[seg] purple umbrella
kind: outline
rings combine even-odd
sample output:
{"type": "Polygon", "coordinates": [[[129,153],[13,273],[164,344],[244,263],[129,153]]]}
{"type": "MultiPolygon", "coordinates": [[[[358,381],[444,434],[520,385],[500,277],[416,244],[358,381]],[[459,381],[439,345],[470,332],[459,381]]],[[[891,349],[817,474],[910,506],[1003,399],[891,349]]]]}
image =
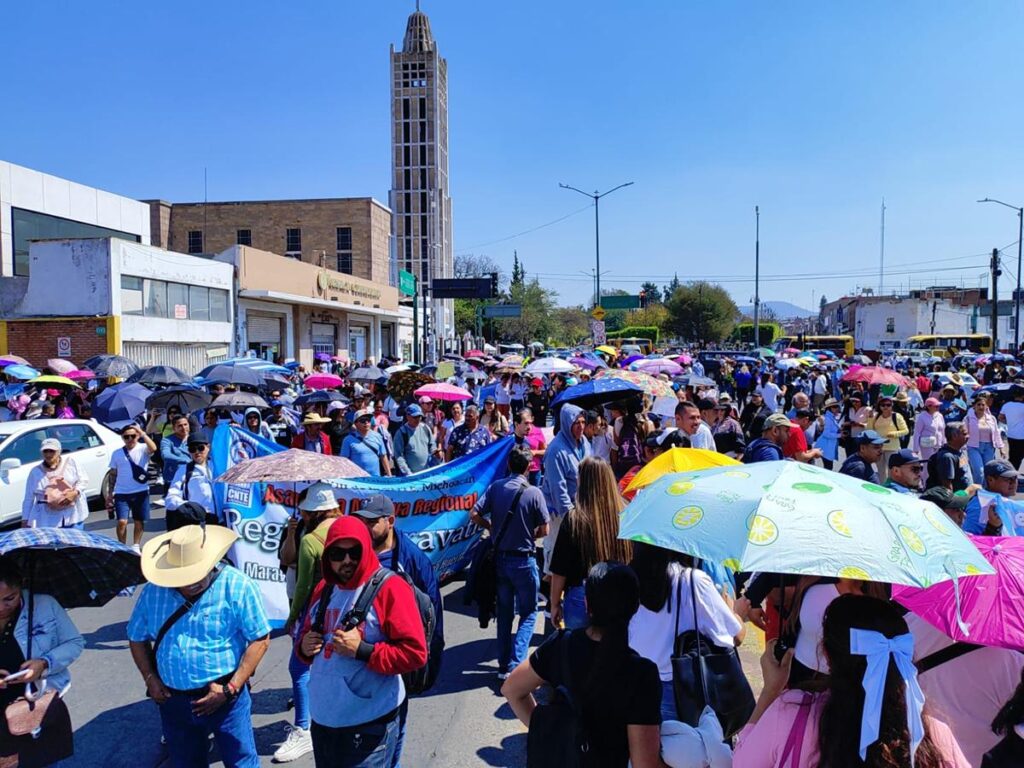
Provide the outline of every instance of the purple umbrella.
{"type": "Polygon", "coordinates": [[[955,640],[1024,651],[1024,537],[1008,537],[968,536],[997,573],[993,575],[977,575],[959,579],[960,614],[969,631],[965,632],[957,616],[957,603],[953,581],[945,581],[927,588],[917,588],[893,585],[893,598],[927,622],[955,640]]]}
{"type": "Polygon", "coordinates": [[[624,367],[636,361],[646,359],[643,355],[633,355],[626,358],[620,362],[620,367],[624,367]]]}
{"type": "Polygon", "coordinates": [[[664,373],[670,376],[675,376],[683,374],[683,369],[679,364],[667,359],[656,359],[652,360],[644,360],[636,362],[635,369],[652,375],[656,375],[664,373]]]}
{"type": "Polygon", "coordinates": [[[333,359],[331,356],[325,353],[316,353],[314,357],[315,361],[329,362],[333,359]]]}
{"type": "Polygon", "coordinates": [[[573,357],[568,361],[573,365],[580,368],[590,370],[594,370],[600,367],[608,367],[595,360],[583,357],[573,357]]]}

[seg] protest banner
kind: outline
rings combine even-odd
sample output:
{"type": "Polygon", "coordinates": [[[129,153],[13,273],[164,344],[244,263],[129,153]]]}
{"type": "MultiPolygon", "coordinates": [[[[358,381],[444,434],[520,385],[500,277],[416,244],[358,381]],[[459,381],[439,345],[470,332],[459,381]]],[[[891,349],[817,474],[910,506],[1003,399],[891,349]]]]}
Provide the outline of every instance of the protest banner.
{"type": "MultiPolygon", "coordinates": [[[[482,532],[469,518],[471,509],[492,481],[507,475],[507,457],[515,442],[509,436],[467,457],[406,477],[382,477],[342,480],[323,478],[333,486],[343,513],[348,514],[370,496],[383,493],[395,504],[397,529],[408,536],[429,557],[440,580],[467,566],[474,546],[482,532]]],[[[282,481],[250,484],[218,484],[217,493],[227,521],[240,535],[230,554],[234,564],[259,584],[270,620],[279,625],[288,614],[285,573],[278,567],[278,548],[287,520],[297,512],[298,495],[311,483],[282,481]]],[[[239,428],[219,425],[211,445],[211,460],[216,477],[241,461],[284,450],[281,446],[239,428]]]]}

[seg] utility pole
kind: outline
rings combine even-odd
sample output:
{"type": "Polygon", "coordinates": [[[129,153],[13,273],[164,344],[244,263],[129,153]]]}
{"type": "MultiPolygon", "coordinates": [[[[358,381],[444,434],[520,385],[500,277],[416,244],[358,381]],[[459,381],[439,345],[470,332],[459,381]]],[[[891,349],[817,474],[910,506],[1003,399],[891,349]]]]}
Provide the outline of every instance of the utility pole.
{"type": "Polygon", "coordinates": [[[992,283],[991,308],[991,325],[992,347],[993,354],[998,351],[998,280],[1001,273],[999,261],[999,252],[997,248],[993,248],[991,258],[990,268],[992,283]]]}
{"type": "Polygon", "coordinates": [[[754,307],[754,346],[755,350],[760,348],[760,335],[759,331],[760,319],[759,276],[759,206],[755,205],[755,284],[754,307]]]}
{"type": "Polygon", "coordinates": [[[1016,287],[1014,294],[1014,347],[1012,353],[1016,355],[1020,350],[1020,317],[1022,254],[1022,248],[1024,248],[1024,206],[1015,206],[996,199],[986,198],[977,202],[982,203],[996,203],[1013,210],[1017,213],[1019,221],[1017,248],[1018,252],[1017,264],[1016,287]]]}
{"type": "Polygon", "coordinates": [[[573,190],[593,200],[595,212],[595,256],[596,266],[595,289],[595,306],[600,306],[600,278],[601,274],[600,265],[599,222],[599,200],[604,197],[619,189],[632,185],[634,182],[630,181],[619,185],[602,193],[596,191],[593,193],[588,193],[570,185],[559,183],[560,188],[573,190]]]}
{"type": "Polygon", "coordinates": [[[930,334],[934,335],[935,333],[936,318],[937,300],[933,299],[931,311],[930,334]]]}

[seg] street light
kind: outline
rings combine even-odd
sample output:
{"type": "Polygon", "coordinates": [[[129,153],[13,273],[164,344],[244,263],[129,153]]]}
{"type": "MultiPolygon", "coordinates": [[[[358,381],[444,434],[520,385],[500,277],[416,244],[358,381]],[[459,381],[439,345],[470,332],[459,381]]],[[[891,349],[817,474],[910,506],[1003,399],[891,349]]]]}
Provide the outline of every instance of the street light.
{"type": "Polygon", "coordinates": [[[634,182],[630,181],[619,185],[602,193],[596,191],[592,194],[567,184],[559,183],[560,188],[572,190],[592,199],[594,203],[595,213],[595,248],[596,266],[595,289],[595,306],[600,306],[600,278],[601,274],[600,267],[599,228],[599,201],[602,197],[606,196],[619,189],[632,185],[634,182]]]}
{"type": "MultiPolygon", "coordinates": [[[[1016,206],[994,199],[986,198],[976,202],[983,203],[996,203],[1016,211],[1019,220],[1017,273],[1016,278],[1016,288],[1014,298],[1015,311],[1014,332],[1014,354],[1018,353],[1020,349],[1019,337],[1020,331],[1020,302],[1022,255],[1022,241],[1024,241],[1024,207],[1016,206]]],[[[993,329],[993,339],[995,336],[995,329],[993,329]]],[[[993,347],[993,352],[997,351],[993,347]]]]}

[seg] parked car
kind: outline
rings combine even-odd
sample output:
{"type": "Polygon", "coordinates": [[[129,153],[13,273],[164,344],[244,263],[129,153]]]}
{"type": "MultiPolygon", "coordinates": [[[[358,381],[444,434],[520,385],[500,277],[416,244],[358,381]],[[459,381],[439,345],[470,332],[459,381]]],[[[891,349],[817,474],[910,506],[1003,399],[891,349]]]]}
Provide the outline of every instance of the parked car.
{"type": "Polygon", "coordinates": [[[14,522],[20,519],[28,475],[41,461],[40,445],[45,438],[57,438],[62,444],[62,456],[73,457],[78,466],[88,476],[87,499],[91,501],[102,498],[103,486],[107,476],[111,454],[124,446],[119,434],[93,421],[70,419],[38,419],[34,420],[0,422],[0,525],[14,522]]]}
{"type": "Polygon", "coordinates": [[[964,395],[968,403],[973,399],[974,392],[980,387],[980,383],[970,374],[966,373],[953,373],[942,371],[944,372],[934,372],[929,375],[932,381],[932,391],[935,392],[939,390],[947,384],[951,383],[959,389],[964,395]]]}

